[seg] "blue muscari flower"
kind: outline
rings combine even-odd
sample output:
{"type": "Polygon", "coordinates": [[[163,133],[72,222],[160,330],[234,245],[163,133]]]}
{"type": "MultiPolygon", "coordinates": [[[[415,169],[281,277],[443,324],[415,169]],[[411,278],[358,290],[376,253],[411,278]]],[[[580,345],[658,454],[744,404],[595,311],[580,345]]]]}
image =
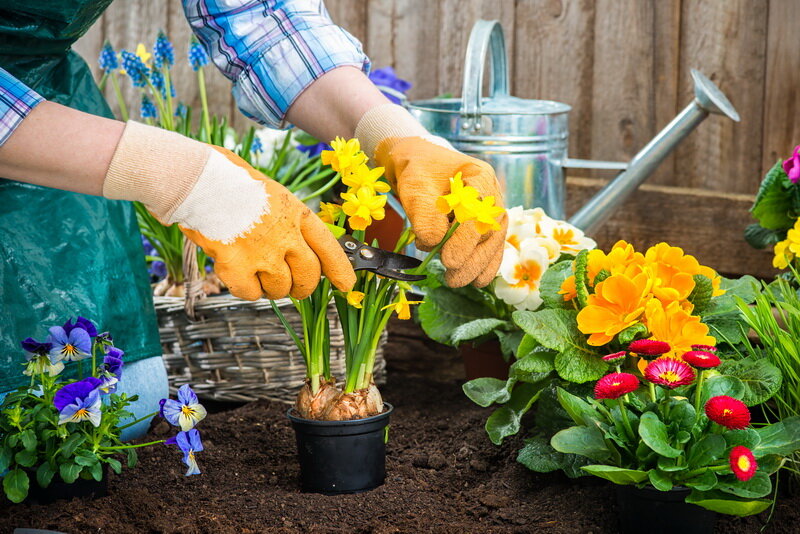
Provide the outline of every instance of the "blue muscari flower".
{"type": "Polygon", "coordinates": [[[296,147],[298,151],[303,152],[307,154],[310,159],[317,156],[324,150],[333,150],[328,144],[323,142],[319,142],[319,143],[311,145],[298,144],[296,147]]]}
{"type": "Polygon", "coordinates": [[[401,100],[397,94],[404,94],[412,87],[411,83],[398,77],[392,67],[386,67],[370,72],[369,78],[383,93],[388,99],[396,104],[400,104],[401,100]],[[384,90],[389,88],[389,91],[384,90]]]}
{"type": "Polygon", "coordinates": [[[89,377],[79,381],[66,385],[56,392],[53,401],[54,406],[59,412],[59,425],[71,422],[75,423],[88,420],[96,427],[100,426],[101,414],[101,404],[99,388],[102,380],[94,377],[89,377]]]}
{"type": "Polygon", "coordinates": [[[62,361],[78,361],[86,358],[90,356],[92,344],[91,338],[88,332],[83,328],[74,325],[67,334],[65,327],[54,326],[49,329],[50,334],[46,340],[53,345],[49,353],[51,363],[55,364],[62,361]]]}
{"type": "Polygon", "coordinates": [[[168,399],[162,399],[160,412],[167,421],[174,426],[179,426],[183,431],[187,431],[192,428],[201,420],[205,418],[207,413],[205,408],[200,404],[196,395],[188,384],[185,384],[178,389],[178,400],[168,399]]]}
{"type": "Polygon", "coordinates": [[[155,68],[160,68],[164,65],[171,67],[174,63],[174,47],[162,30],[159,32],[153,47],[153,60],[155,68]]]}
{"type": "Polygon", "coordinates": [[[62,327],[68,335],[74,328],[82,328],[93,338],[97,336],[97,330],[94,324],[89,320],[83,317],[79,316],[78,317],[73,325],[71,318],[65,323],[62,327]]]}
{"type": "Polygon", "coordinates": [[[184,118],[187,116],[188,110],[187,106],[182,102],[180,102],[176,108],[175,112],[175,116],[178,117],[184,118]]]}
{"type": "Polygon", "coordinates": [[[157,70],[153,70],[150,74],[150,80],[153,86],[160,91],[163,96],[164,92],[165,80],[163,74],[157,70]]]}
{"type": "Polygon", "coordinates": [[[183,461],[189,467],[185,475],[188,476],[201,473],[196,461],[195,454],[197,452],[203,451],[203,447],[198,429],[189,429],[191,430],[179,432],[175,437],[167,439],[165,443],[169,445],[176,444],[184,454],[183,461]]]}
{"type": "Polygon", "coordinates": [[[136,87],[145,87],[149,76],[150,70],[141,59],[137,55],[126,50],[121,50],[122,62],[122,67],[130,78],[132,83],[136,87]]]}
{"type": "Polygon", "coordinates": [[[155,105],[146,95],[142,95],[140,113],[142,118],[146,119],[148,118],[152,118],[154,119],[158,117],[158,113],[157,109],[155,105]]]}
{"type": "Polygon", "coordinates": [[[252,144],[250,149],[253,154],[258,154],[263,152],[263,145],[260,138],[258,137],[254,137],[252,144]]]}
{"type": "Polygon", "coordinates": [[[100,53],[98,60],[100,68],[107,72],[111,72],[119,68],[119,61],[116,53],[108,40],[106,40],[100,53]]]}
{"type": "Polygon", "coordinates": [[[199,42],[193,37],[190,44],[188,52],[188,60],[193,70],[196,71],[200,68],[208,64],[209,58],[205,50],[199,42]]]}

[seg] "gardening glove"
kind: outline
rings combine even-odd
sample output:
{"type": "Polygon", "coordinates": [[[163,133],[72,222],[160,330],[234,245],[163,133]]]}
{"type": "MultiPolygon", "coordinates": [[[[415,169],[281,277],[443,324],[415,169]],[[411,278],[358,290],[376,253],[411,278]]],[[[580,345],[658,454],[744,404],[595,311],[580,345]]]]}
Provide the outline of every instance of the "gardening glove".
{"type": "Polygon", "coordinates": [[[164,224],[178,223],[183,233],[215,260],[215,271],[233,295],[247,300],[283,298],[288,294],[299,299],[309,296],[318,284],[323,272],[339,290],[349,291],[355,282],[355,274],[339,243],[320,219],[283,186],[262,174],[228,150],[189,139],[176,133],[134,122],[128,122],[111,161],[103,187],[105,198],[139,201],[164,224]]]}
{"type": "MultiPolygon", "coordinates": [[[[476,188],[482,197],[493,196],[497,205],[502,206],[502,193],[492,167],[487,163],[458,152],[444,139],[430,135],[403,107],[392,104],[385,104],[370,109],[360,120],[356,130],[362,149],[376,164],[385,168],[385,174],[401,202],[415,233],[417,247],[423,250],[430,250],[442,240],[452,224],[448,216],[437,210],[436,204],[439,197],[450,193],[450,178],[461,171],[464,184],[476,188]]],[[[479,235],[472,220],[461,224],[441,250],[441,258],[446,269],[445,280],[450,287],[460,287],[471,283],[478,287],[486,286],[496,277],[502,259],[508,216],[504,213],[497,218],[502,229],[479,235]]]]}

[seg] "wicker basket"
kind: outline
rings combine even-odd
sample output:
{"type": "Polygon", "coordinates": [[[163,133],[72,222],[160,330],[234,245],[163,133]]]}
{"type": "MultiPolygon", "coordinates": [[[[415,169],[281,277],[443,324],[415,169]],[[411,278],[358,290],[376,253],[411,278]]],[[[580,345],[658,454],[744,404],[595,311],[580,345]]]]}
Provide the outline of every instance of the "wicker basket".
{"type": "MultiPolygon", "coordinates": [[[[186,285],[186,297],[154,297],[164,358],[172,392],[184,384],[191,383],[195,392],[202,398],[223,401],[249,401],[267,399],[290,403],[294,401],[305,376],[305,366],[302,356],[272,309],[269,300],[247,301],[228,295],[204,297],[199,292],[202,284],[190,279],[186,285]]],[[[344,376],[345,360],[343,335],[335,308],[331,303],[328,314],[331,329],[330,352],[330,366],[333,377],[344,376]]],[[[291,325],[298,331],[302,331],[300,316],[289,299],[275,301],[291,325]]],[[[382,351],[387,337],[384,331],[377,351],[374,370],[375,381],[380,385],[385,382],[385,362],[382,351]]],[[[196,266],[184,265],[184,272],[196,272],[196,266]]],[[[184,258],[196,258],[195,253],[184,254],[184,258]]]]}

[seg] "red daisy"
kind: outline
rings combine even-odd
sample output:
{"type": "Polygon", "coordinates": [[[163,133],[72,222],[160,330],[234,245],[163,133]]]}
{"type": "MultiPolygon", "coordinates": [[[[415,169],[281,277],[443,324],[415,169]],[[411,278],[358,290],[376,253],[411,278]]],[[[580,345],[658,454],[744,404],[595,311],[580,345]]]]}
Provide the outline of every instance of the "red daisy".
{"type": "Polygon", "coordinates": [[[656,357],[671,351],[671,346],[666,342],[649,339],[634,340],[629,346],[628,350],[643,357],[656,357]]]}
{"type": "Polygon", "coordinates": [[[628,373],[611,373],[603,377],[597,382],[594,390],[596,399],[616,399],[628,393],[635,391],[639,386],[639,381],[637,377],[628,373]]]}
{"type": "Polygon", "coordinates": [[[751,479],[757,471],[758,465],[751,450],[744,446],[736,446],[731,451],[729,458],[730,466],[735,476],[741,481],[747,481],[751,479]]]}
{"type": "Polygon", "coordinates": [[[716,396],[709,399],[706,403],[705,408],[705,412],[710,420],[727,428],[732,429],[741,429],[745,428],[749,425],[751,416],[748,408],[742,401],[729,396],[716,396]]]}
{"type": "Polygon", "coordinates": [[[672,389],[684,385],[692,383],[695,378],[695,374],[693,370],[687,363],[671,358],[662,357],[652,361],[648,364],[644,371],[644,375],[645,379],[655,384],[663,386],[672,389]]]}
{"type": "Polygon", "coordinates": [[[692,350],[708,352],[715,353],[717,352],[717,347],[709,345],[701,345],[697,344],[699,345],[693,345],[691,346],[692,350]]]}
{"type": "Polygon", "coordinates": [[[603,356],[602,359],[606,362],[610,364],[617,364],[621,362],[625,359],[626,355],[626,351],[620,351],[615,353],[614,353],[603,356]]]}
{"type": "Polygon", "coordinates": [[[721,360],[716,354],[709,352],[698,350],[693,350],[683,354],[682,359],[694,368],[705,369],[717,367],[721,364],[721,360]]]}

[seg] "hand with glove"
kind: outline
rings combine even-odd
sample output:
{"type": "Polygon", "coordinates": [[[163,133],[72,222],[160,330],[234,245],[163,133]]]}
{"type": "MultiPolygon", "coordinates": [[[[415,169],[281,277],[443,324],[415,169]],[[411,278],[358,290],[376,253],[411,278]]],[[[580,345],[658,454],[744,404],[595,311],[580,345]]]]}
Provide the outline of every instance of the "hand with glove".
{"type": "MultiPolygon", "coordinates": [[[[422,250],[430,250],[443,239],[453,221],[436,209],[437,198],[450,192],[450,178],[461,171],[464,184],[476,188],[482,197],[493,196],[497,205],[502,205],[502,193],[492,167],[486,162],[467,156],[455,150],[444,139],[432,136],[402,107],[392,104],[384,104],[368,110],[358,123],[356,134],[365,153],[372,157],[376,164],[385,168],[385,175],[392,185],[402,204],[417,236],[417,246],[422,250]]],[[[441,257],[446,269],[446,282],[452,287],[460,287],[471,283],[479,287],[487,285],[495,278],[502,260],[507,223],[505,211],[499,218],[500,229],[480,235],[472,221],[460,225],[442,249],[441,257]]]]}
{"type": "Polygon", "coordinates": [[[133,122],[128,122],[112,158],[103,186],[103,195],[108,198],[140,201],[165,224],[177,223],[186,236],[202,248],[215,262],[215,271],[233,295],[250,301],[265,297],[275,299],[290,295],[301,300],[311,294],[324,273],[337,288],[349,291],[355,281],[355,275],[346,256],[335,238],[318,217],[283,186],[262,174],[230,151],[191,140],[178,134],[133,122]]]}

